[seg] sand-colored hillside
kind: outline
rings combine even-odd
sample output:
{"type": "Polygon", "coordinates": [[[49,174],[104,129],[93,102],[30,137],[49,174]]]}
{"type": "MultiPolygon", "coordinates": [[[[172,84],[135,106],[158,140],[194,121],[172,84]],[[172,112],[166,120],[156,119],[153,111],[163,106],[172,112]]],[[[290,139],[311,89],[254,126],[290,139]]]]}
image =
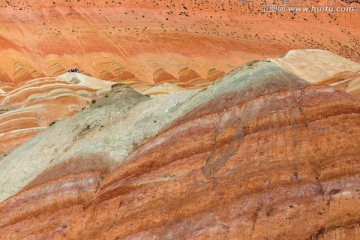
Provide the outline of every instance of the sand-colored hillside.
{"type": "Polygon", "coordinates": [[[272,59],[269,60],[285,68],[291,72],[308,81],[314,83],[331,85],[343,90],[355,96],[360,97],[360,64],[328,51],[313,49],[309,49],[307,50],[294,50],[290,51],[280,58],[272,59]]]}
{"type": "Polygon", "coordinates": [[[360,63],[355,62],[340,56],[332,52],[322,50],[314,49],[309,49],[305,50],[294,50],[287,52],[284,56],[271,60],[274,62],[285,68],[304,79],[310,82],[316,82],[323,81],[339,74],[347,72],[351,72],[355,73],[360,72],[360,63]]]}

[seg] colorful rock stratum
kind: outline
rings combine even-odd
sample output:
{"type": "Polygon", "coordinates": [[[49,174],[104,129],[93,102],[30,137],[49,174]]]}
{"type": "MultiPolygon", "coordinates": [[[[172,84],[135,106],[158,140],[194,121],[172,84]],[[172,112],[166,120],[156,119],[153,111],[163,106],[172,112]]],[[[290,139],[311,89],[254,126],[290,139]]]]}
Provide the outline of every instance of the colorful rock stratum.
{"type": "Polygon", "coordinates": [[[356,239],[360,237],[360,185],[360,99],[334,87],[309,83],[270,60],[247,63],[202,90],[189,90],[152,99],[124,85],[113,86],[111,92],[77,114],[51,126],[29,141],[14,149],[0,160],[0,183],[1,189],[0,218],[1,239],[356,239]]]}
{"type": "Polygon", "coordinates": [[[282,13],[263,12],[262,4],[283,4],[282,0],[229,0],[225,1],[211,0],[164,0],[160,1],[150,0],[114,0],[110,1],[88,0],[0,0],[0,79],[10,88],[29,80],[45,76],[54,77],[64,73],[71,68],[78,68],[87,75],[101,79],[120,81],[130,84],[145,82],[150,83],[174,82],[186,85],[190,82],[194,82],[200,87],[246,62],[270,57],[274,58],[294,49],[323,49],[331,51],[349,59],[357,61],[360,56],[359,41],[360,3],[349,3],[339,0],[328,0],[314,1],[290,0],[286,6],[328,6],[353,7],[355,11],[331,13],[319,12],[292,12],[288,10],[282,13]]]}
{"type": "MultiPolygon", "coordinates": [[[[275,1],[197,1],[146,1],[108,1],[86,0],[22,1],[0,0],[0,239],[8,240],[155,239],[244,239],[339,240],[360,239],[360,33],[358,12],[295,14],[289,11],[279,14],[261,13],[261,3],[273,4],[275,1]]],[[[335,6],[360,8],[358,1],[323,0],[312,3],[317,6],[331,4],[335,6]]],[[[306,1],[292,0],[286,6],[301,6],[306,1]]]]}

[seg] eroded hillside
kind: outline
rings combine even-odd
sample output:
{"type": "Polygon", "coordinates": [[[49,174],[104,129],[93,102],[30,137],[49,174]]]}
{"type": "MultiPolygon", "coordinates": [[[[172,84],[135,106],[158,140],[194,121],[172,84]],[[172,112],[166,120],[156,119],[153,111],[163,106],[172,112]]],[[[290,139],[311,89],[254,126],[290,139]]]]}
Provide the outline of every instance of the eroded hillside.
{"type": "Polygon", "coordinates": [[[359,173],[360,99],[331,86],[311,84],[269,60],[249,63],[233,71],[205,89],[179,92],[153,99],[143,95],[126,86],[119,86],[106,98],[100,99],[89,108],[50,127],[28,142],[16,148],[0,160],[1,214],[0,226],[2,239],[177,239],[185,238],[202,239],[267,239],[355,239],[359,237],[359,173]]]}

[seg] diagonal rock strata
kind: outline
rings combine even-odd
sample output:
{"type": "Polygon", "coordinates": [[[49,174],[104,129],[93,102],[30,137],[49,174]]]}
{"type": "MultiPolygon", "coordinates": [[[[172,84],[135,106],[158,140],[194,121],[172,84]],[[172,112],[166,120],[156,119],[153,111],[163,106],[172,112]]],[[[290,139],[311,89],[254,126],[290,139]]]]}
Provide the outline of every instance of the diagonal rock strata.
{"type": "Polygon", "coordinates": [[[112,95],[98,101],[88,109],[49,128],[27,143],[15,149],[0,160],[2,201],[0,205],[2,237],[37,239],[264,239],[320,239],[342,233],[345,239],[357,239],[359,230],[359,175],[360,99],[329,86],[311,84],[270,61],[250,62],[228,74],[212,85],[200,91],[186,91],[151,100],[127,87],[119,86],[112,95]],[[111,111],[111,122],[105,115],[111,111]],[[54,139],[61,134],[66,137],[54,139]],[[23,165],[19,166],[20,158],[23,165]]]}

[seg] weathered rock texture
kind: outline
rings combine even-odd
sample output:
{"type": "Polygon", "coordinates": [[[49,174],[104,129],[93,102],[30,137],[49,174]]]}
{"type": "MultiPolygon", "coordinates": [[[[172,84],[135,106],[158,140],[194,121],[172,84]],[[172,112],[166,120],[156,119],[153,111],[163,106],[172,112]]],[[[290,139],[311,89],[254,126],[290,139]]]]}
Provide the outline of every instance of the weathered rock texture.
{"type": "MultiPolygon", "coordinates": [[[[110,90],[110,86],[119,81],[104,81],[76,73],[66,73],[57,77],[51,78],[41,78],[28,81],[18,86],[14,83],[0,85],[0,153],[7,152],[22,143],[30,139],[55,121],[71,116],[100,96],[106,95],[110,90]]],[[[310,82],[325,84],[329,84],[358,97],[360,96],[360,64],[354,62],[330,52],[322,50],[294,50],[279,58],[269,60],[285,68],[310,82]]],[[[207,79],[202,78],[195,70],[183,66],[180,72],[181,77],[177,79],[159,66],[155,66],[158,70],[154,73],[155,85],[150,85],[140,81],[129,75],[128,79],[120,82],[126,84],[143,93],[152,97],[160,96],[189,89],[196,89],[207,85],[225,73],[213,68],[207,74],[207,79]]]]}
{"type": "MultiPolygon", "coordinates": [[[[293,49],[304,49],[313,48],[326,49],[357,62],[359,58],[360,34],[358,24],[360,17],[359,11],[339,13],[302,13],[294,14],[288,11],[281,14],[262,13],[261,5],[265,3],[272,5],[273,1],[246,1],[232,0],[223,2],[215,0],[204,1],[196,0],[166,1],[132,0],[110,1],[86,0],[59,0],[49,1],[27,0],[18,1],[0,0],[0,153],[4,153],[32,138],[55,121],[63,119],[76,113],[93,100],[108,93],[108,85],[80,85],[85,82],[95,83],[89,77],[83,82],[66,74],[68,69],[77,68],[84,74],[113,83],[122,83],[153,97],[189,89],[201,88],[210,84],[239,65],[252,60],[277,57],[293,49]]],[[[356,96],[360,96],[359,70],[347,69],[356,63],[325,51],[314,51],[293,51],[276,62],[307,81],[328,83],[331,79],[331,84],[356,96]]],[[[353,6],[358,9],[357,3],[347,4],[339,0],[311,2],[292,0],[286,6],[312,5],[353,6]]]]}
{"type": "MultiPolygon", "coordinates": [[[[134,81],[154,83],[173,77],[179,79],[189,78],[189,71],[183,71],[183,67],[190,69],[203,79],[210,80],[230,71],[233,67],[253,60],[279,56],[293,49],[305,49],[314,48],[330,50],[344,57],[358,61],[360,54],[359,24],[360,18],[359,11],[330,13],[322,12],[304,12],[262,13],[262,4],[284,4],[281,0],[272,1],[254,0],[249,1],[231,0],[226,1],[210,0],[176,0],[153,1],[147,0],[136,1],[130,0],[103,1],[95,0],[57,0],[52,1],[24,0],[20,1],[0,0],[0,80],[20,84],[28,80],[45,76],[57,76],[65,72],[70,68],[80,68],[83,73],[100,79],[129,82],[134,81]],[[158,66],[164,70],[159,74],[158,66]]],[[[285,5],[290,6],[351,6],[339,0],[313,1],[291,0],[285,5]]],[[[357,3],[350,5],[359,8],[357,3]]]]}
{"type": "Polygon", "coordinates": [[[359,238],[360,174],[360,102],[358,98],[330,86],[310,84],[273,62],[251,62],[235,70],[204,90],[198,91],[186,91],[151,100],[127,87],[118,85],[107,98],[102,98],[89,108],[47,129],[30,141],[16,148],[0,160],[0,188],[2,201],[0,205],[0,239],[355,239],[359,238]]]}

